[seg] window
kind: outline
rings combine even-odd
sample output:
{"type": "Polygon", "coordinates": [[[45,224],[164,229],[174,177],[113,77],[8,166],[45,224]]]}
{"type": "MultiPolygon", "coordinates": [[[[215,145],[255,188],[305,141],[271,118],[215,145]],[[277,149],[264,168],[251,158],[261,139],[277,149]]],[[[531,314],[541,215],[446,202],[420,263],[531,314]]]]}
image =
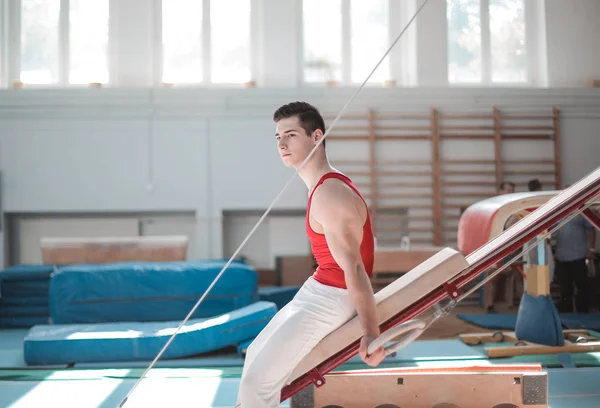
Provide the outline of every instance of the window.
{"type": "Polygon", "coordinates": [[[85,84],[93,82],[108,83],[108,66],[107,59],[109,0],[21,0],[20,71],[20,79],[23,83],[40,85],[85,84]],[[67,6],[65,10],[61,10],[61,5],[67,6]]]}
{"type": "MultiPolygon", "coordinates": [[[[352,0],[350,9],[351,19],[351,80],[355,83],[362,83],[373,69],[390,46],[388,27],[388,0],[352,0]]],[[[370,78],[370,82],[384,83],[389,77],[389,63],[384,60],[370,78]]]]}
{"type": "Polygon", "coordinates": [[[490,32],[491,74],[493,82],[523,82],[527,80],[527,66],[525,42],[525,11],[524,0],[489,0],[490,32]]]}
{"type": "Polygon", "coordinates": [[[184,84],[199,83],[244,83],[251,80],[251,0],[162,0],[162,10],[163,82],[184,84]]]}
{"type": "Polygon", "coordinates": [[[525,0],[447,0],[448,42],[448,78],[450,83],[479,84],[504,83],[524,83],[528,81],[527,52],[525,40],[525,0]]]}
{"type": "Polygon", "coordinates": [[[69,61],[69,82],[73,84],[108,83],[109,79],[108,66],[108,35],[109,9],[107,0],[69,0],[69,61]]]}
{"type": "Polygon", "coordinates": [[[306,82],[315,82],[342,81],[342,31],[341,0],[330,0],[326,2],[319,0],[303,0],[303,12],[304,62],[304,78],[306,82]]]}
{"type": "MultiPolygon", "coordinates": [[[[329,0],[325,3],[318,0],[303,0],[303,37],[304,81],[308,83],[321,83],[334,82],[346,84],[363,82],[390,46],[389,27],[389,0],[329,0]]],[[[370,83],[382,83],[390,77],[389,57],[386,58],[370,78],[370,83]]]]}
{"type": "Polygon", "coordinates": [[[211,81],[221,83],[244,83],[251,80],[250,57],[251,48],[250,43],[250,25],[251,7],[249,0],[212,0],[210,5],[211,27],[211,81]]]}
{"type": "Polygon", "coordinates": [[[202,22],[203,18],[202,1],[194,0],[170,0],[162,2],[162,25],[163,61],[163,83],[188,83],[201,82],[203,77],[203,64],[202,60],[203,48],[202,22]]]}
{"type": "Polygon", "coordinates": [[[23,83],[34,84],[58,84],[60,79],[59,69],[60,41],[59,36],[60,10],[61,0],[21,0],[21,68],[20,79],[23,83]]]}

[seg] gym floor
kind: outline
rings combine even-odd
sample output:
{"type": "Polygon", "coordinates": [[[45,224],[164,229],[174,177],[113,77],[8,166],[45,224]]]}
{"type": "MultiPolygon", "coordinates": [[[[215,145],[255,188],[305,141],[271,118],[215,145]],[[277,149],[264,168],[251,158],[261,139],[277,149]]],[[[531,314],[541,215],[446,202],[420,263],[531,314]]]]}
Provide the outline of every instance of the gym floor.
{"type": "MultiPolygon", "coordinates": [[[[113,408],[118,406],[148,366],[149,362],[141,362],[110,364],[79,364],[68,367],[27,367],[23,360],[23,341],[28,329],[0,330],[0,407],[21,408],[52,406],[86,408],[113,408]]],[[[439,366],[456,365],[537,362],[542,364],[549,377],[549,408],[575,407],[583,408],[600,406],[600,353],[581,353],[568,356],[554,355],[522,357],[488,360],[479,348],[465,345],[456,338],[461,333],[490,331],[466,323],[456,317],[457,313],[482,313],[478,307],[458,306],[451,314],[439,320],[420,338],[384,362],[383,367],[439,366]]],[[[243,359],[233,349],[196,358],[160,361],[140,384],[124,406],[128,408],[158,406],[229,408],[235,406],[243,359]]],[[[338,368],[342,370],[367,368],[357,357],[338,368]]],[[[290,406],[286,401],[281,407],[290,406]]]]}

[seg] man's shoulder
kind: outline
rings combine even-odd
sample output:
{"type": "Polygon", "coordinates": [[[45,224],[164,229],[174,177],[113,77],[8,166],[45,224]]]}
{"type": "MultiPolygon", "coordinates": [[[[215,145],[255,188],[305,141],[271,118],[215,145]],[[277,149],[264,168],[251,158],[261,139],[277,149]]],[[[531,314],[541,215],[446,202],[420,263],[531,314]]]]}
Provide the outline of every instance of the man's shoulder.
{"type": "Polygon", "coordinates": [[[353,189],[345,182],[336,178],[329,178],[321,183],[321,184],[315,191],[313,195],[313,200],[323,201],[340,203],[347,202],[351,203],[352,200],[356,195],[353,189]]]}

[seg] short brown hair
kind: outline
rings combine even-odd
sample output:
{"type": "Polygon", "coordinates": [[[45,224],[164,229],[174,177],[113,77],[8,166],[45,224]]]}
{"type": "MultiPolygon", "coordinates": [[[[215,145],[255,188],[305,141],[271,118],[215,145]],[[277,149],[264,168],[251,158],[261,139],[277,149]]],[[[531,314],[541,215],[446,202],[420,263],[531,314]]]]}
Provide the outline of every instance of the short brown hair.
{"type": "MultiPolygon", "coordinates": [[[[280,107],[274,112],[273,117],[274,122],[278,122],[279,120],[296,116],[298,117],[301,126],[309,137],[315,131],[319,129],[325,134],[325,125],[324,120],[317,108],[306,102],[295,101],[284,105],[280,107]]],[[[325,146],[326,140],[323,140],[322,145],[325,146]]]]}

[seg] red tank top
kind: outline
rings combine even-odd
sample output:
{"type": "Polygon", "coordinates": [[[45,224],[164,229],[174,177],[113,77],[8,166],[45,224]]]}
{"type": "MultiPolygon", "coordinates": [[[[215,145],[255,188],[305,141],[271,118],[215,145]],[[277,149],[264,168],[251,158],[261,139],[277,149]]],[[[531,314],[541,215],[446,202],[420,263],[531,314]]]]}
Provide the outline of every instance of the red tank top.
{"type": "MultiPolygon", "coordinates": [[[[324,175],[315,186],[309,197],[306,214],[306,231],[311,244],[312,252],[316,260],[318,266],[313,275],[314,279],[323,284],[340,288],[347,289],[346,285],[344,272],[334,259],[328,247],[326,240],[325,235],[316,232],[311,228],[309,219],[312,197],[318,186],[324,182],[327,178],[336,178],[342,180],[356,192],[366,204],[364,198],[348,177],[339,173],[332,172],[324,175]]],[[[374,237],[369,213],[367,210],[367,216],[363,228],[363,235],[360,250],[363,263],[368,276],[372,274],[374,258],[374,237]]]]}

